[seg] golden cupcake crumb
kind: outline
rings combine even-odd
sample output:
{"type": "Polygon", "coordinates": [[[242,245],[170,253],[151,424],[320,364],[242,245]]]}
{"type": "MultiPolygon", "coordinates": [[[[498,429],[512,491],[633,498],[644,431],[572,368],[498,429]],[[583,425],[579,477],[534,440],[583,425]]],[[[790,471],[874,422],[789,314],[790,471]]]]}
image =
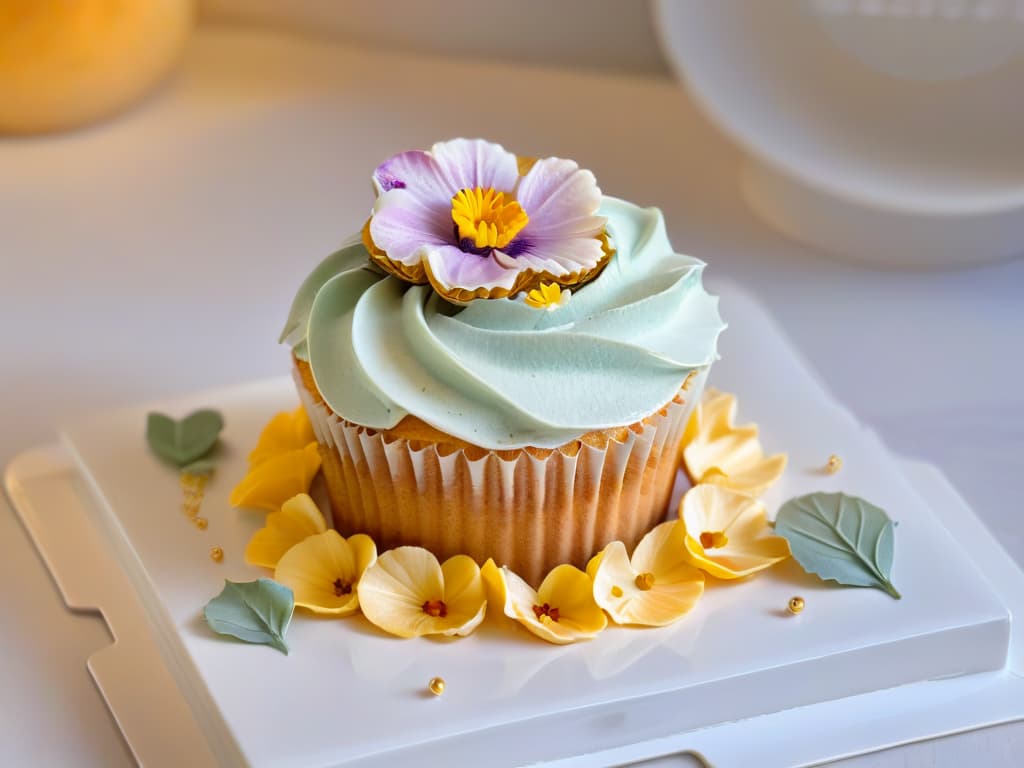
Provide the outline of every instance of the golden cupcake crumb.
{"type": "Polygon", "coordinates": [[[196,527],[201,530],[206,530],[208,526],[208,522],[206,518],[202,517],[194,517],[193,522],[196,527]]]}

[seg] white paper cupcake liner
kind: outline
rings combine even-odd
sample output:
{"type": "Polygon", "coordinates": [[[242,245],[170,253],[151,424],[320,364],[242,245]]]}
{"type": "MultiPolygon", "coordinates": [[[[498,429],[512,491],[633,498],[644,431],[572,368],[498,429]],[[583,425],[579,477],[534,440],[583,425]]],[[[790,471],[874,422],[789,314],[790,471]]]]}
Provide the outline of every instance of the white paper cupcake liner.
{"type": "Polygon", "coordinates": [[[588,559],[612,540],[622,540],[630,550],[648,530],[664,519],[679,463],[679,445],[692,408],[699,398],[706,378],[706,368],[678,398],[642,422],[627,429],[624,440],[609,439],[603,449],[583,442],[572,448],[546,452],[516,451],[490,452],[473,459],[462,448],[447,453],[444,446],[409,441],[349,423],[334,414],[308,390],[296,371],[297,387],[321,447],[324,473],[336,527],[345,535],[364,532],[374,538],[380,550],[406,544],[423,546],[442,559],[457,554],[468,554],[482,564],[488,557],[509,567],[535,586],[553,566],[563,563],[584,567],[588,559]]]}

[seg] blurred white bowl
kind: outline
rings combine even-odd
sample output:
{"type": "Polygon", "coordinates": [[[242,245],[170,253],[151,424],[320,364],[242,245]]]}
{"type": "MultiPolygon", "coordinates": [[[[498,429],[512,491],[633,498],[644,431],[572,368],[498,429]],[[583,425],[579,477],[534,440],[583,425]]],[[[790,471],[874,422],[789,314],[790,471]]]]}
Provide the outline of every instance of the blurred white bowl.
{"type": "Polygon", "coordinates": [[[700,106],[751,156],[741,181],[745,195],[757,213],[787,234],[833,253],[883,266],[934,267],[976,264],[1024,253],[1024,0],[792,0],[758,4],[743,0],[659,0],[656,9],[664,49],[700,106]]]}

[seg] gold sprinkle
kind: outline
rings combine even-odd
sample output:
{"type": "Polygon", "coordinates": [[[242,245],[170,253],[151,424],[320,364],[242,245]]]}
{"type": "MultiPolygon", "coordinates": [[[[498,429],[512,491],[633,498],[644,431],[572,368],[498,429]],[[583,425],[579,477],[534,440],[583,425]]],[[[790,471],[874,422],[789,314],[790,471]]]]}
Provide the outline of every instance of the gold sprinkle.
{"type": "Polygon", "coordinates": [[[616,598],[622,597],[624,593],[621,587],[617,586],[618,585],[613,585],[610,591],[612,596],[616,598]]]}
{"type": "Polygon", "coordinates": [[[829,474],[833,474],[839,471],[842,465],[842,460],[837,454],[831,454],[828,459],[826,467],[829,474]]]}
{"type": "Polygon", "coordinates": [[[803,598],[798,596],[795,596],[790,599],[787,606],[789,612],[794,615],[800,614],[804,610],[805,602],[803,598]]]}
{"type": "Polygon", "coordinates": [[[646,572],[637,575],[635,581],[636,586],[641,590],[647,591],[653,587],[655,582],[655,578],[654,573],[646,572]]]}
{"type": "Polygon", "coordinates": [[[435,696],[439,696],[444,693],[446,686],[445,680],[440,677],[433,677],[428,684],[428,690],[435,696]]]}
{"type": "Polygon", "coordinates": [[[218,546],[215,546],[210,549],[209,554],[211,559],[215,562],[221,562],[224,557],[224,552],[222,548],[218,546]]]}
{"type": "Polygon", "coordinates": [[[206,530],[208,526],[208,522],[206,518],[200,517],[194,517],[193,522],[196,527],[201,530],[206,530]]]}
{"type": "Polygon", "coordinates": [[[697,370],[691,370],[688,374],[682,385],[682,389],[685,391],[688,391],[693,381],[697,375],[697,370]]]}

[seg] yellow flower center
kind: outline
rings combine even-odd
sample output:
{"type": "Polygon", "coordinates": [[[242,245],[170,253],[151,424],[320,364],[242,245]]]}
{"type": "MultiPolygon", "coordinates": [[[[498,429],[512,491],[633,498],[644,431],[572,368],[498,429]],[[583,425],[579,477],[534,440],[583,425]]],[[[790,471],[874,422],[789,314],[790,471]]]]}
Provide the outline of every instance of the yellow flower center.
{"type": "Polygon", "coordinates": [[[333,583],[334,593],[337,597],[344,595],[351,594],[352,590],[352,585],[348,583],[343,582],[341,578],[337,578],[333,583]]]}
{"type": "Polygon", "coordinates": [[[560,616],[559,609],[551,607],[547,602],[542,605],[533,605],[532,608],[537,619],[543,623],[546,623],[547,621],[558,622],[560,616]]]}
{"type": "Polygon", "coordinates": [[[728,539],[724,532],[704,532],[700,534],[700,543],[704,549],[720,548],[726,546],[728,539]]]}
{"type": "Polygon", "coordinates": [[[655,580],[654,574],[649,572],[643,572],[645,573],[638,574],[635,580],[636,587],[644,591],[649,590],[654,586],[655,580]]]}
{"type": "Polygon", "coordinates": [[[422,609],[424,612],[430,616],[443,618],[447,616],[447,606],[442,600],[428,600],[423,604],[422,609]]]}
{"type": "Polygon", "coordinates": [[[460,240],[472,240],[476,248],[505,248],[526,225],[530,219],[522,208],[514,199],[505,200],[505,193],[489,188],[476,187],[472,189],[462,189],[452,199],[451,213],[460,240]]]}

